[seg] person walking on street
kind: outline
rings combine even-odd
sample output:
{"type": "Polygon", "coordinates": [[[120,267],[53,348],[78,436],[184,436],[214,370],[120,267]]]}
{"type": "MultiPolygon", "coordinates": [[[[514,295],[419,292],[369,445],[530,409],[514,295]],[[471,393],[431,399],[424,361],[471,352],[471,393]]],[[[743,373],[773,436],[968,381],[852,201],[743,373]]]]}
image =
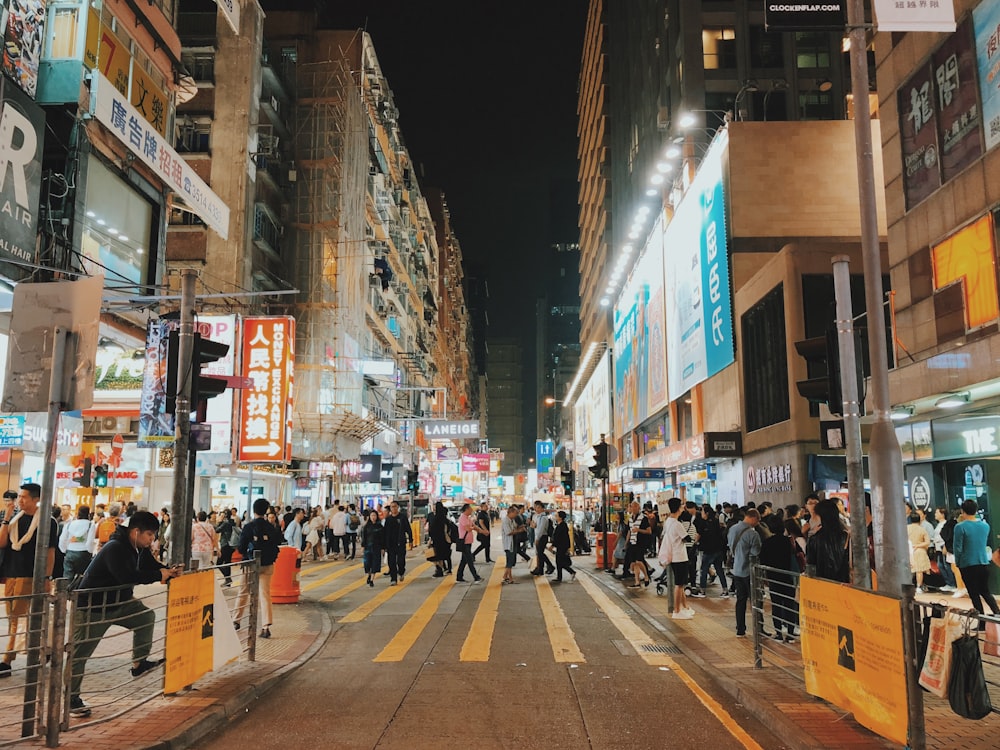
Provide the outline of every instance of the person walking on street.
{"type": "MultiPolygon", "coordinates": [[[[746,609],[750,594],[750,558],[759,555],[761,547],[761,538],[756,532],[756,528],[760,521],[760,514],[755,508],[745,510],[743,519],[729,530],[728,543],[733,555],[732,573],[737,597],[735,611],[737,637],[746,637],[746,609]]],[[[756,614],[762,624],[762,613],[756,614]]]]}
{"type": "MultiPolygon", "coordinates": [[[[270,638],[273,615],[271,593],[271,583],[274,572],[274,566],[279,554],[279,541],[282,535],[274,523],[278,519],[270,508],[268,500],[259,497],[253,504],[254,519],[243,526],[237,547],[244,560],[252,560],[256,551],[261,551],[259,578],[259,620],[262,624],[261,638],[270,638]]],[[[233,616],[234,626],[238,631],[244,610],[250,599],[249,578],[244,572],[241,588],[237,598],[238,604],[233,616]]]]}
{"type": "MultiPolygon", "coordinates": [[[[955,526],[953,539],[955,559],[973,606],[980,614],[984,614],[984,601],[994,615],[1000,614],[1000,610],[994,597],[988,588],[989,565],[990,561],[987,549],[990,539],[990,526],[978,517],[979,506],[976,500],[966,500],[962,505],[962,517],[959,523],[955,526]]],[[[985,622],[981,621],[980,627],[985,629],[985,622]]]]}
{"type": "Polygon", "coordinates": [[[193,559],[198,561],[199,569],[206,569],[212,565],[212,558],[218,546],[218,542],[214,528],[208,520],[208,514],[204,511],[199,511],[196,520],[192,521],[191,532],[191,555],[193,559]]]}
{"type": "Polygon", "coordinates": [[[344,506],[338,506],[329,521],[329,529],[331,533],[331,543],[328,552],[328,557],[332,556],[332,559],[339,560],[342,546],[345,559],[347,556],[347,534],[348,516],[345,510],[344,506]]]}
{"type": "Polygon", "coordinates": [[[428,535],[434,550],[434,556],[432,560],[435,564],[435,571],[432,577],[443,577],[446,573],[450,573],[451,539],[448,528],[447,510],[441,501],[437,501],[432,515],[428,523],[428,535]]]}
{"type": "Polygon", "coordinates": [[[363,550],[364,571],[367,575],[367,582],[370,587],[374,587],[374,577],[380,572],[384,539],[384,529],[380,520],[378,511],[374,509],[369,509],[365,525],[361,529],[361,539],[363,550]]]}
{"type": "Polygon", "coordinates": [[[910,570],[916,577],[916,593],[923,593],[923,582],[924,574],[931,570],[931,566],[928,551],[931,545],[931,540],[921,521],[920,515],[914,512],[909,516],[907,528],[907,532],[910,549],[910,570]]]}
{"type": "Polygon", "coordinates": [[[699,590],[691,595],[697,598],[704,598],[709,581],[710,572],[713,568],[722,588],[722,597],[728,598],[729,594],[724,565],[726,542],[722,526],[715,511],[709,504],[705,503],[701,508],[701,515],[702,521],[698,545],[701,555],[700,583],[699,590]]]}
{"type": "Polygon", "coordinates": [[[512,505],[507,508],[506,514],[501,523],[501,534],[502,544],[505,554],[505,567],[502,582],[506,584],[516,583],[513,578],[513,569],[516,563],[518,551],[518,535],[525,530],[517,505],[512,505]]]}
{"type": "Polygon", "coordinates": [[[295,549],[301,551],[304,547],[304,538],[302,524],[305,517],[305,511],[301,508],[297,508],[294,512],[290,521],[286,523],[284,537],[286,544],[295,549]]]}
{"type": "Polygon", "coordinates": [[[576,572],[573,568],[569,551],[571,545],[569,529],[566,519],[567,515],[565,511],[559,510],[556,514],[558,519],[552,533],[552,547],[554,548],[556,577],[554,582],[563,582],[562,571],[567,571],[570,575],[572,581],[576,581],[576,572]]]}
{"type": "Polygon", "coordinates": [[[111,625],[115,625],[132,631],[132,660],[131,675],[136,678],[160,665],[164,659],[148,659],[152,649],[155,614],[133,595],[133,587],[138,584],[165,583],[181,573],[181,567],[170,568],[155,560],[149,550],[159,530],[159,521],[151,512],[137,511],[131,517],[128,526],[119,526],[112,537],[98,552],[81,580],[73,624],[73,653],[70,688],[70,716],[87,717],[92,712],[80,695],[86,663],[111,625]],[[91,592],[87,590],[109,588],[113,590],[91,592]]]}
{"type": "Polygon", "coordinates": [[[76,519],[64,525],[59,540],[59,547],[65,554],[63,568],[63,577],[72,580],[82,576],[92,559],[96,546],[96,525],[90,521],[90,508],[82,504],[78,510],[76,519]]]}
{"type": "Polygon", "coordinates": [[[649,519],[641,510],[639,501],[632,501],[629,508],[630,516],[625,563],[625,570],[633,574],[634,581],[628,588],[641,588],[644,584],[648,586],[650,581],[649,570],[645,562],[645,552],[652,537],[649,519]]]}
{"type": "Polygon", "coordinates": [[[347,523],[344,547],[344,552],[345,560],[350,560],[355,559],[356,555],[358,534],[362,525],[362,519],[354,503],[352,503],[348,505],[347,516],[347,523]],[[350,553],[348,556],[348,544],[350,547],[350,553]]]}
{"type": "Polygon", "coordinates": [[[472,557],[474,561],[480,551],[485,551],[485,559],[487,563],[493,562],[490,556],[491,534],[491,525],[492,521],[488,502],[482,502],[479,510],[476,514],[476,539],[479,543],[478,547],[472,552],[472,557]]]}
{"type": "Polygon", "coordinates": [[[544,504],[540,501],[534,501],[534,514],[530,522],[530,527],[534,529],[536,560],[535,567],[530,573],[537,576],[554,572],[555,568],[546,555],[545,550],[548,544],[551,528],[551,521],[545,510],[544,504]]]}
{"type": "Polygon", "coordinates": [[[414,544],[412,529],[406,513],[400,509],[398,502],[392,501],[389,507],[390,512],[384,523],[384,540],[391,585],[395,585],[404,580],[406,567],[406,557],[408,545],[414,544]]]}
{"type": "Polygon", "coordinates": [[[690,570],[687,557],[688,551],[686,541],[689,532],[679,519],[682,513],[681,498],[673,497],[667,500],[668,516],[664,524],[658,558],[659,563],[663,566],[669,565],[673,573],[674,583],[672,619],[692,619],[696,613],[688,605],[685,592],[690,570]]]}
{"type": "Polygon", "coordinates": [[[233,512],[229,509],[224,509],[222,515],[222,519],[217,525],[215,529],[218,538],[220,570],[224,578],[224,586],[232,586],[231,564],[236,542],[238,541],[239,532],[234,521],[233,512]]]}
{"type": "Polygon", "coordinates": [[[526,552],[526,546],[528,542],[528,528],[527,521],[524,514],[524,506],[519,504],[512,506],[516,511],[516,526],[521,528],[521,531],[517,532],[514,537],[515,553],[527,562],[530,562],[530,557],[526,552]]]}
{"type": "Polygon", "coordinates": [[[461,547],[461,560],[456,577],[456,582],[465,582],[463,574],[467,566],[475,582],[483,580],[476,571],[471,551],[475,535],[476,524],[472,512],[473,508],[471,504],[467,503],[463,505],[458,524],[458,536],[461,547]]]}

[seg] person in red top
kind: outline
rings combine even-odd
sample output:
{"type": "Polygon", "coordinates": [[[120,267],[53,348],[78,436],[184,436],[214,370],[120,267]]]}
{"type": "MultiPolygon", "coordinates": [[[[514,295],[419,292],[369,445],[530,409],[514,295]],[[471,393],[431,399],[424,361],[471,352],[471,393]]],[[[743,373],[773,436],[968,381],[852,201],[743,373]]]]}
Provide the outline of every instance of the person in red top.
{"type": "Polygon", "coordinates": [[[467,503],[462,506],[462,512],[458,519],[459,541],[462,556],[456,577],[456,582],[464,582],[463,573],[467,566],[476,583],[483,579],[477,574],[472,553],[472,547],[475,537],[476,521],[472,514],[473,509],[471,504],[467,503]]]}

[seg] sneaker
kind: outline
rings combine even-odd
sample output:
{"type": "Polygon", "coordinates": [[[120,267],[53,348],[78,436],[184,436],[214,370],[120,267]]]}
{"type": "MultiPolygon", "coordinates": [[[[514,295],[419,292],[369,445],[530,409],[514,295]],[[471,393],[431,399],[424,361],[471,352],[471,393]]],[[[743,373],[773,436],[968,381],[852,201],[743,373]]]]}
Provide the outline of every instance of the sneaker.
{"type": "Polygon", "coordinates": [[[955,587],[949,585],[945,585],[940,587],[939,591],[944,592],[953,592],[956,590],[955,587]]]}
{"type": "Polygon", "coordinates": [[[473,583],[478,583],[482,581],[484,579],[480,576],[476,576],[473,580],[473,583]]]}
{"type": "Polygon", "coordinates": [[[156,660],[143,659],[138,662],[138,665],[131,668],[129,673],[135,678],[136,678],[162,664],[164,660],[160,659],[156,660]]]}
{"type": "Polygon", "coordinates": [[[688,620],[693,619],[693,614],[684,609],[680,611],[671,614],[672,619],[683,620],[688,620]]]}
{"type": "Polygon", "coordinates": [[[90,717],[91,713],[91,708],[78,696],[72,696],[70,702],[70,708],[69,712],[70,716],[80,718],[90,717]]]}
{"type": "Polygon", "coordinates": [[[570,581],[572,582],[576,582],[577,578],[577,574],[575,573],[571,573],[570,577],[570,581]]]}
{"type": "Polygon", "coordinates": [[[720,595],[720,598],[725,598],[727,599],[731,597],[730,593],[728,590],[724,590],[720,595]]]}
{"type": "Polygon", "coordinates": [[[397,585],[397,581],[396,579],[392,579],[390,582],[390,586],[395,586],[397,585]]]}
{"type": "Polygon", "coordinates": [[[688,607],[684,607],[681,611],[687,613],[692,617],[696,614],[693,608],[688,607]]]}
{"type": "Polygon", "coordinates": [[[736,635],[737,638],[747,638],[747,633],[745,632],[737,632],[736,635]]]}
{"type": "Polygon", "coordinates": [[[10,664],[5,662],[0,662],[0,678],[10,677],[12,668],[10,664]]]}
{"type": "Polygon", "coordinates": [[[794,644],[798,642],[798,639],[793,635],[786,635],[784,639],[784,642],[788,644],[794,644]]]}
{"type": "Polygon", "coordinates": [[[921,587],[916,587],[915,592],[917,594],[921,594],[925,593],[925,590],[921,587]]]}
{"type": "Polygon", "coordinates": [[[705,598],[707,597],[706,593],[703,592],[705,591],[698,591],[690,594],[688,595],[692,598],[705,598]]]}
{"type": "Polygon", "coordinates": [[[399,580],[400,582],[404,581],[405,577],[404,573],[399,575],[399,580]]]}
{"type": "Polygon", "coordinates": [[[271,634],[269,626],[263,628],[259,636],[264,639],[268,639],[271,638],[271,634]]]}
{"type": "Polygon", "coordinates": [[[952,595],[952,598],[961,598],[967,596],[967,591],[964,587],[956,590],[952,595]]]}
{"type": "Polygon", "coordinates": [[[233,622],[233,626],[236,631],[240,630],[241,626],[240,622],[237,620],[233,622]]]}
{"type": "Polygon", "coordinates": [[[776,633],[772,635],[773,639],[780,642],[784,640],[784,636],[780,633],[776,633]]]}

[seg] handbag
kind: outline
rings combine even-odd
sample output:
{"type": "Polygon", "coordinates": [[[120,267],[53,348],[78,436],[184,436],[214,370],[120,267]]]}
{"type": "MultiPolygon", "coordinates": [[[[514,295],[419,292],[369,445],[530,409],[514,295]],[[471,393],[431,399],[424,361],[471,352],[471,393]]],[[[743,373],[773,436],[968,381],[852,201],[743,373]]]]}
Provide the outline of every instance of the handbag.
{"type": "Polygon", "coordinates": [[[938,697],[945,697],[948,691],[953,653],[951,644],[963,635],[964,627],[960,619],[952,613],[948,613],[944,618],[933,618],[930,625],[926,653],[918,681],[921,686],[938,697]]]}
{"type": "Polygon", "coordinates": [[[952,657],[952,671],[948,685],[948,700],[953,711],[964,718],[979,720],[991,713],[992,707],[983,671],[983,667],[979,649],[978,633],[970,636],[968,625],[965,634],[953,642],[951,647],[952,657]]]}

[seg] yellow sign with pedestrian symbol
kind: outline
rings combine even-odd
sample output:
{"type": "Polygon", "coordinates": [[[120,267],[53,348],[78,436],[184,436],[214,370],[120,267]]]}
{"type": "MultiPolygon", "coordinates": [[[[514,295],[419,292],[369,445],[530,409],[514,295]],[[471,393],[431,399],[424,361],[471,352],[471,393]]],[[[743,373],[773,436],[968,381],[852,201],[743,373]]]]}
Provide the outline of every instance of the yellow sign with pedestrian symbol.
{"type": "Polygon", "coordinates": [[[894,599],[840,584],[802,576],[800,594],[800,613],[802,654],[807,691],[853,713],[859,723],[882,736],[906,746],[908,732],[907,695],[900,602],[894,599]]]}
{"type": "Polygon", "coordinates": [[[202,676],[213,669],[214,633],[214,603],[215,589],[214,570],[180,576],[170,581],[166,617],[165,668],[164,693],[175,693],[192,684],[202,676]]]}

